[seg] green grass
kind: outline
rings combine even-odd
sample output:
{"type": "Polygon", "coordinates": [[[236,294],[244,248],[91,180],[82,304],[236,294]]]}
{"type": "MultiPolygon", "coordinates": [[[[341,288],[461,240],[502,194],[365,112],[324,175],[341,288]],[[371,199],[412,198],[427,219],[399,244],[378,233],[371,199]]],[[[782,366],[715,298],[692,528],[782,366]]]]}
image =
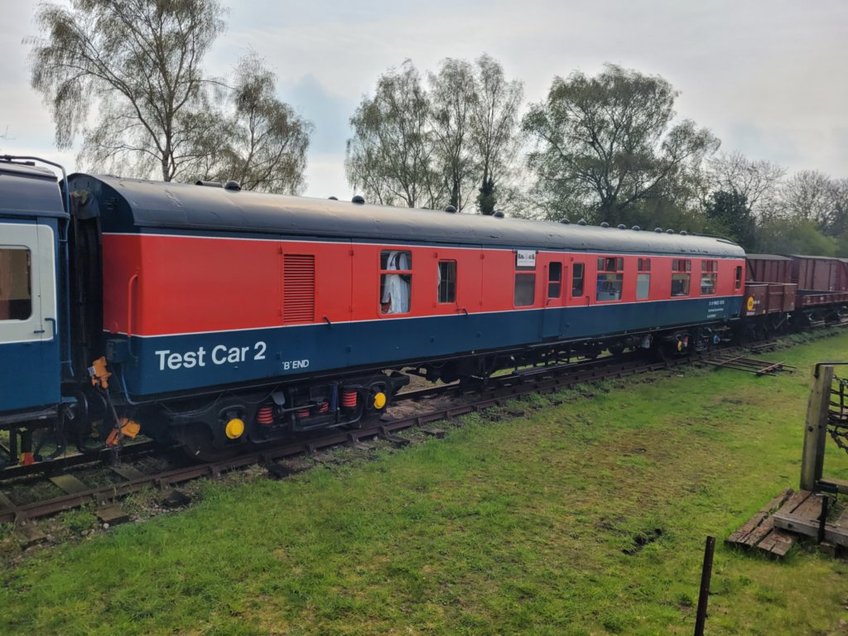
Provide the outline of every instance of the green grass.
{"type": "MultiPolygon", "coordinates": [[[[720,542],[784,487],[797,487],[810,364],[821,359],[848,358],[848,333],[768,356],[800,367],[793,375],[759,378],[734,371],[696,371],[583,387],[548,398],[537,396],[488,414],[472,416],[443,440],[430,440],[397,452],[384,450],[372,461],[357,460],[320,467],[282,482],[236,478],[203,486],[203,500],[188,510],[35,554],[0,576],[0,633],[73,633],[360,634],[382,633],[689,634],[693,629],[704,538],[713,533],[720,542]]],[[[782,563],[718,546],[715,559],[708,634],[839,633],[841,620],[848,620],[847,564],[798,548],[782,563]]],[[[830,449],[826,473],[848,478],[848,456],[830,449]]],[[[89,520],[82,514],[65,522],[82,528],[89,520]]]]}

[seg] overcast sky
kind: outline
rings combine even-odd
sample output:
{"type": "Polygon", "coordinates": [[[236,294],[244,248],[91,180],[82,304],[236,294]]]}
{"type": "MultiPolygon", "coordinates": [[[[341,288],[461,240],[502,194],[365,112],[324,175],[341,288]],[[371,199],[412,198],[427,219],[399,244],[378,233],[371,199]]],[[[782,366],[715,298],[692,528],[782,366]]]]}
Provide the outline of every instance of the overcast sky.
{"type": "MultiPolygon", "coordinates": [[[[484,51],[503,64],[508,78],[524,82],[526,104],[543,100],[554,76],[566,76],[576,69],[593,75],[609,62],[666,78],[680,93],[676,106],[677,113],[711,129],[722,141],[722,149],[776,162],[790,170],[816,169],[839,178],[848,177],[848,0],[699,0],[524,0],[520,1],[432,0],[400,3],[396,0],[338,1],[245,0],[228,3],[228,27],[207,58],[207,71],[226,76],[242,54],[252,51],[262,56],[277,74],[279,95],[315,126],[306,169],[307,196],[351,195],[344,173],[344,145],[350,134],[348,120],[364,94],[373,92],[378,75],[410,58],[421,71],[435,70],[444,57],[475,59],[484,51]]],[[[1,0],[0,51],[0,153],[38,154],[75,168],[75,152],[58,153],[53,142],[53,124],[40,96],[29,87],[28,48],[21,40],[36,33],[33,18],[37,3],[31,0],[1,0]]]]}

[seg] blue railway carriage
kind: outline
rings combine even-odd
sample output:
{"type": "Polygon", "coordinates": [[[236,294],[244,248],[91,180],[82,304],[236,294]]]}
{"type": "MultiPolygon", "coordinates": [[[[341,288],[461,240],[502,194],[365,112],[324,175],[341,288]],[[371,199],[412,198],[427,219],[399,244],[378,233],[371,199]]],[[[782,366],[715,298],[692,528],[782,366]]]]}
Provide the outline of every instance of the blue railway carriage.
{"type": "Polygon", "coordinates": [[[32,166],[0,161],[0,425],[26,421],[55,419],[60,400],[61,367],[68,353],[63,320],[65,315],[63,271],[60,244],[67,226],[68,215],[65,210],[56,176],[49,170],[32,166]]]}

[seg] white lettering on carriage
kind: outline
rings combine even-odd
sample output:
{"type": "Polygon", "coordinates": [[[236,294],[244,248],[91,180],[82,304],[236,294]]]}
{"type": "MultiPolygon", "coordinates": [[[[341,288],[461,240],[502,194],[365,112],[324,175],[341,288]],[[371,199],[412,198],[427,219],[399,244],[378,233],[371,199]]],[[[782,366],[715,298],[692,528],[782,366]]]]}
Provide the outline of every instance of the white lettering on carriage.
{"type": "Polygon", "coordinates": [[[208,362],[217,366],[241,363],[251,361],[260,361],[266,359],[267,344],[263,341],[259,341],[250,346],[231,346],[220,344],[213,347],[207,357],[207,351],[202,345],[195,350],[181,352],[173,351],[168,349],[155,351],[154,355],[158,357],[158,367],[160,371],[184,369],[190,369],[198,367],[206,367],[208,362]]]}

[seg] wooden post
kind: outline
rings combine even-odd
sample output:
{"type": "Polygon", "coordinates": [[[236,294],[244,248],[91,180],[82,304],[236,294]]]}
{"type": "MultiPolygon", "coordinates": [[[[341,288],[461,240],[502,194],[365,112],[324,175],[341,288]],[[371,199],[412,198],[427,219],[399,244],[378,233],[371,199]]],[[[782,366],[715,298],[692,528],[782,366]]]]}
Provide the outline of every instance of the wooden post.
{"type": "Polygon", "coordinates": [[[805,426],[800,485],[801,490],[815,491],[816,484],[822,477],[831,386],[834,375],[834,367],[829,365],[818,366],[818,376],[814,376],[814,382],[809,398],[805,426]]]}
{"type": "Polygon", "coordinates": [[[708,536],[705,543],[705,547],[701,578],[700,590],[696,618],[696,622],[694,636],[703,636],[707,614],[714,551],[715,547],[715,537],[708,536]]]}

